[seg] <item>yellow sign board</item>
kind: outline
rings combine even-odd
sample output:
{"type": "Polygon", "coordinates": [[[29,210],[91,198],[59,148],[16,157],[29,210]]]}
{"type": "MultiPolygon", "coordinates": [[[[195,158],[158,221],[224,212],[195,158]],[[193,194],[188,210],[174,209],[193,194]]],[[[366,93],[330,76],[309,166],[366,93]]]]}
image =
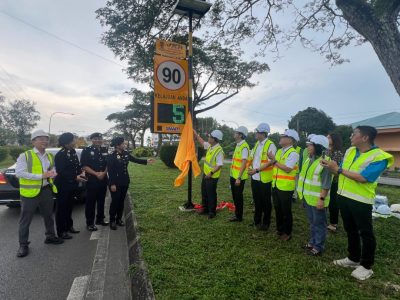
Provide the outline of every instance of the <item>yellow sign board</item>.
{"type": "Polygon", "coordinates": [[[187,55],[186,54],[186,45],[181,44],[173,42],[162,40],[157,39],[156,42],[156,54],[168,57],[176,58],[181,59],[185,59],[187,55]]]}
{"type": "Polygon", "coordinates": [[[185,123],[185,118],[189,110],[188,103],[188,85],[189,81],[188,74],[188,62],[185,60],[165,57],[156,55],[154,58],[154,100],[152,104],[152,132],[165,133],[181,133],[182,130],[185,123]]]}

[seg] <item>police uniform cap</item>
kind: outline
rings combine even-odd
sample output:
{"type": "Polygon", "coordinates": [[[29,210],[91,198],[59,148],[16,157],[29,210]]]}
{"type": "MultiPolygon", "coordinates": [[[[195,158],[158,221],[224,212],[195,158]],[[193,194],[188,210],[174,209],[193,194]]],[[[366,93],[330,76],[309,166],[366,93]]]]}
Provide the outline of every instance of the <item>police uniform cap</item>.
{"type": "Polygon", "coordinates": [[[111,146],[114,147],[115,147],[122,144],[124,142],[124,138],[122,137],[116,137],[112,139],[111,142],[111,146]]]}
{"type": "Polygon", "coordinates": [[[90,135],[90,139],[98,138],[102,138],[102,134],[98,132],[94,132],[96,133],[93,133],[90,135]]]}
{"type": "Polygon", "coordinates": [[[61,134],[58,140],[59,146],[63,147],[64,146],[69,144],[73,141],[74,137],[74,135],[73,134],[69,132],[64,132],[66,133],[61,134]]]}

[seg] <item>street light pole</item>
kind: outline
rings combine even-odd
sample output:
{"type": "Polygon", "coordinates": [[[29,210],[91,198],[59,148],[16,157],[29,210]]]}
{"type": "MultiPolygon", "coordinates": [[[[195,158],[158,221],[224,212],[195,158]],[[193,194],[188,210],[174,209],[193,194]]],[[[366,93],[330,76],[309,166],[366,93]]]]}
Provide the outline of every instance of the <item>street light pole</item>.
{"type": "MultiPolygon", "coordinates": [[[[193,40],[192,36],[193,32],[193,18],[201,19],[208,11],[212,5],[204,0],[178,0],[175,5],[174,9],[174,13],[179,15],[188,16],[189,20],[188,48],[189,79],[188,103],[190,112],[192,117],[192,122],[195,120],[193,115],[194,111],[193,102],[193,83],[194,79],[193,68],[193,40]]],[[[194,206],[192,202],[192,165],[190,161],[188,176],[188,197],[187,201],[183,206],[187,209],[193,209],[194,206]]]]}
{"type": "Polygon", "coordinates": [[[73,113],[61,112],[53,112],[50,117],[49,122],[49,124],[48,133],[50,137],[50,133],[51,125],[52,117],[56,114],[61,114],[70,115],[74,115],[73,113]]]}

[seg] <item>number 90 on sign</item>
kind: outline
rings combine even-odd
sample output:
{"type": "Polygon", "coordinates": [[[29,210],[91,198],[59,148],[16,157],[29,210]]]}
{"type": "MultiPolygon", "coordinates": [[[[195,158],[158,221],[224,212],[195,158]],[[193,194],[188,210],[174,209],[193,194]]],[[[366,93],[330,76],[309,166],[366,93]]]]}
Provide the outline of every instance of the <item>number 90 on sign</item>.
{"type": "Polygon", "coordinates": [[[176,90],[180,89],[185,85],[186,75],[184,70],[178,63],[171,61],[166,61],[161,63],[158,67],[156,74],[158,80],[163,87],[169,90],[176,90]]]}

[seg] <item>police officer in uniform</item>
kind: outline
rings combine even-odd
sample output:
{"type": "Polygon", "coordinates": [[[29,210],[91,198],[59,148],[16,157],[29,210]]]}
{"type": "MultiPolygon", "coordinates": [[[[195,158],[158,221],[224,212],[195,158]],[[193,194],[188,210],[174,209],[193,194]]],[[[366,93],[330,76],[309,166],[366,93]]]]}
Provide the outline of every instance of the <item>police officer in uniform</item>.
{"type": "Polygon", "coordinates": [[[126,145],[123,137],[114,137],[111,142],[111,146],[115,148],[114,152],[109,155],[107,161],[107,170],[109,178],[109,184],[111,196],[112,199],[109,211],[110,217],[110,227],[112,230],[116,230],[117,226],[124,226],[124,221],[123,223],[122,218],[124,207],[124,202],[130,182],[129,174],[127,169],[129,162],[134,162],[134,163],[147,165],[149,163],[153,163],[154,159],[145,160],[136,158],[129,154],[126,150],[126,145]]]}
{"type": "Polygon", "coordinates": [[[105,216],[104,213],[104,206],[108,180],[107,179],[107,161],[108,149],[102,146],[103,142],[102,134],[97,132],[90,135],[92,145],[83,149],[81,156],[81,164],[85,172],[88,179],[86,184],[87,192],[87,196],[85,206],[85,212],[87,229],[90,231],[97,231],[97,225],[107,226],[109,223],[104,221],[105,216]],[[95,224],[95,215],[96,203],[97,205],[96,225],[95,224]]]}
{"type": "Polygon", "coordinates": [[[73,237],[67,233],[78,233],[80,232],[73,227],[72,212],[74,201],[74,197],[76,196],[79,182],[86,182],[86,178],[84,173],[81,168],[78,157],[74,148],[75,146],[75,138],[72,133],[66,132],[59,137],[59,145],[61,149],[55,156],[55,164],[57,175],[54,182],[58,190],[56,205],[56,224],[58,236],[63,239],[70,239],[73,237]]]}

